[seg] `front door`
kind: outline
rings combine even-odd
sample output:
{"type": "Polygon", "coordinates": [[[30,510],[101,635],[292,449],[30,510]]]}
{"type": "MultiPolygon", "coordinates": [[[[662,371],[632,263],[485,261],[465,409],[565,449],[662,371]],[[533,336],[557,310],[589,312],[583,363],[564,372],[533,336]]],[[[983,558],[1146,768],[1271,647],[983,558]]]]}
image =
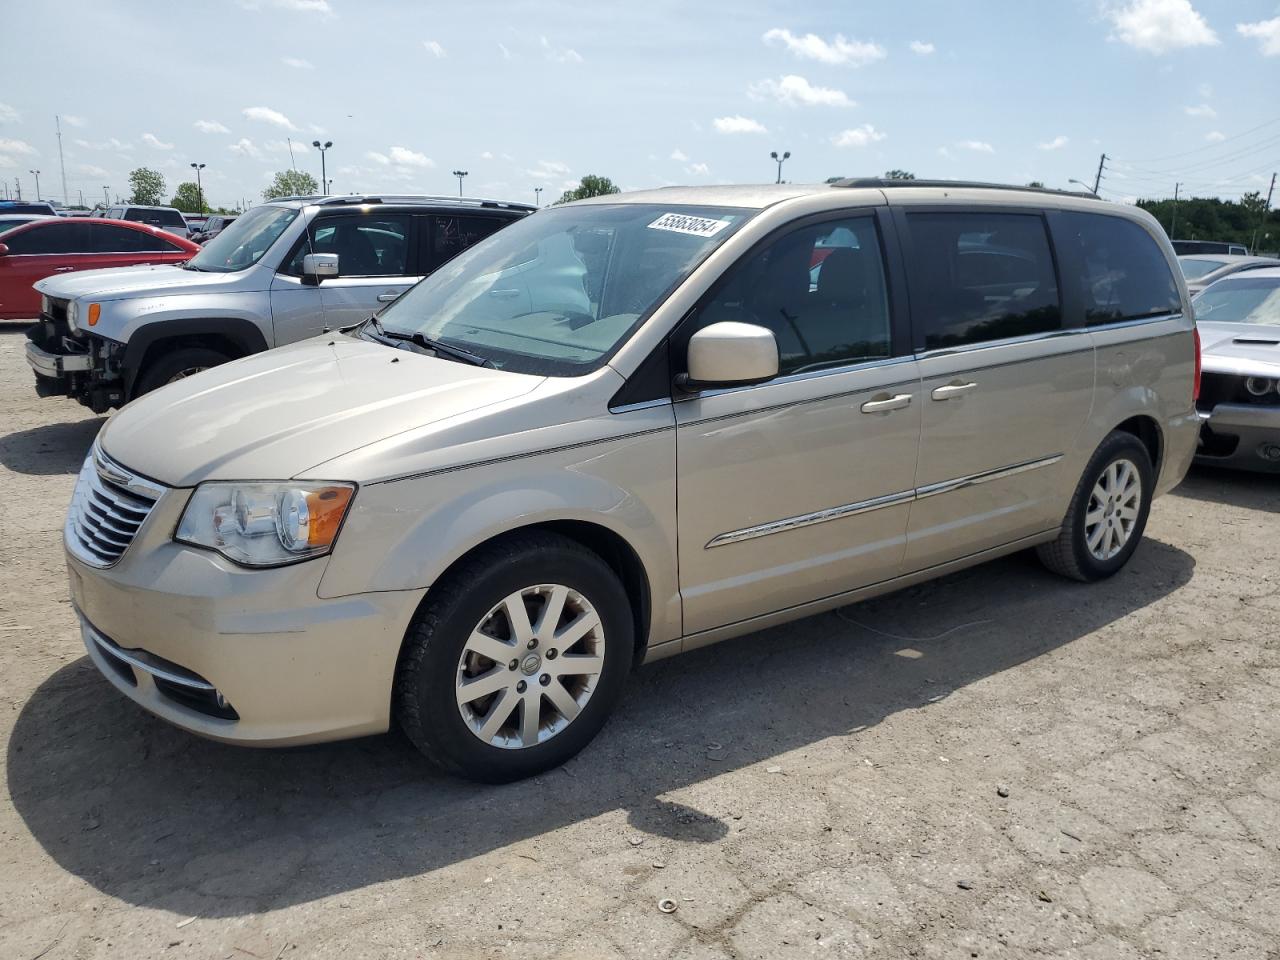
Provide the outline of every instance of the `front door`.
{"type": "Polygon", "coordinates": [[[918,570],[1049,530],[1060,524],[1065,511],[1066,457],[1089,414],[1094,384],[1093,351],[1087,333],[1064,330],[1057,273],[1044,218],[1037,213],[976,209],[943,211],[922,209],[899,214],[911,293],[913,333],[922,381],[922,435],[905,570],[918,570]]]}
{"type": "Polygon", "coordinates": [[[780,347],[780,376],[767,384],[707,392],[676,403],[678,480],[679,568],[686,634],[691,634],[834,595],[897,575],[901,568],[920,430],[920,388],[917,367],[893,318],[900,298],[889,296],[880,213],[868,210],[793,228],[736,264],[673,338],[673,364],[683,365],[688,339],[696,329],[725,319],[753,323],[772,329],[780,347]]]}

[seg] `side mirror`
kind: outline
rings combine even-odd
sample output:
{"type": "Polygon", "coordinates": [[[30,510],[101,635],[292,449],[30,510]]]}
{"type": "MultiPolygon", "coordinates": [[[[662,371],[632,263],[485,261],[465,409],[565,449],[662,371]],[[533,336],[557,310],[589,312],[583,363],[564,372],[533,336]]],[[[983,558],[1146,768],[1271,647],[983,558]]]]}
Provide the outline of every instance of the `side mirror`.
{"type": "Polygon", "coordinates": [[[316,284],[327,278],[335,278],[339,276],[339,255],[332,253],[320,253],[318,254],[306,254],[303,259],[302,272],[304,279],[316,284]]]}
{"type": "Polygon", "coordinates": [[[677,377],[677,387],[691,391],[710,388],[761,383],[777,377],[779,370],[779,353],[774,333],[763,326],[726,321],[712,324],[695,333],[690,340],[688,348],[688,374],[677,377]]]}
{"type": "Polygon", "coordinates": [[[0,243],[0,256],[7,256],[9,252],[9,249],[6,244],[0,243]]]}

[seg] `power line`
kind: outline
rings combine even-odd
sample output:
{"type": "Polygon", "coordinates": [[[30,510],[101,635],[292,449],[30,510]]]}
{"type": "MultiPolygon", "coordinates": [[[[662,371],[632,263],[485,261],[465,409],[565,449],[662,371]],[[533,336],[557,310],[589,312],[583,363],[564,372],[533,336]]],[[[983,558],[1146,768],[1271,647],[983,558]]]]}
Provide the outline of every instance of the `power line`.
{"type": "Polygon", "coordinates": [[[1280,116],[1262,123],[1241,133],[1232,135],[1214,143],[1172,154],[1138,161],[1140,163],[1160,163],[1168,160],[1175,159],[1195,153],[1220,147],[1223,144],[1239,139],[1259,130],[1280,122],[1280,116]]]}

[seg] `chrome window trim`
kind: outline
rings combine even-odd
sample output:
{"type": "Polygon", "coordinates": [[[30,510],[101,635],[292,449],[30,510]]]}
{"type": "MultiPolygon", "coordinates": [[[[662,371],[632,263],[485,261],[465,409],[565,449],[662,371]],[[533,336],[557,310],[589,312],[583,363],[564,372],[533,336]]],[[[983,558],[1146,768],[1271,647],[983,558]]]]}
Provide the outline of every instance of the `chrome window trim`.
{"type": "MultiPolygon", "coordinates": [[[[685,402],[689,400],[707,398],[749,391],[780,384],[799,382],[844,373],[856,372],[904,363],[913,362],[918,358],[914,355],[907,355],[872,359],[819,370],[806,371],[776,377],[762,383],[707,390],[681,398],[675,402],[685,402]]],[[[842,396],[849,392],[844,392],[833,396],[842,396]]],[[[864,392],[859,390],[852,393],[864,392]]],[[[827,397],[815,399],[829,399],[827,397]]]]}
{"type": "Polygon", "coordinates": [[[915,501],[1019,474],[1058,463],[1063,459],[1063,453],[1045,457],[892,494],[760,524],[720,534],[708,541],[704,550],[844,518],[892,506],[915,501]]]}

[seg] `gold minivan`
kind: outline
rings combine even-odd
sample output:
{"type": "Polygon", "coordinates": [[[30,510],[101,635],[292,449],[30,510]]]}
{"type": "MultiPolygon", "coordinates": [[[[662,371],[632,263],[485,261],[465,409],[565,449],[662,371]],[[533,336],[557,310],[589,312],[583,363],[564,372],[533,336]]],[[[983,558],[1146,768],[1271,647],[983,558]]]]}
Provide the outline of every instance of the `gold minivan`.
{"type": "Polygon", "coordinates": [[[429,758],[461,776],[501,782],[559,765],[599,732],[635,665],[846,604],[1033,546],[1050,569],[1083,581],[1111,576],[1134,554],[1153,498],[1180,481],[1197,447],[1198,346],[1185,286],[1164,232],[1146,212],[1082,195],[961,183],[848,180],[827,184],[674,188],[605,197],[542,210],[472,247],[363,323],[182,379],[125,407],[106,424],[79,477],[64,531],[72,595],[90,657],[115,687],[155,714],[200,735],[242,744],[277,745],[377,734],[397,722],[429,758]]]}

